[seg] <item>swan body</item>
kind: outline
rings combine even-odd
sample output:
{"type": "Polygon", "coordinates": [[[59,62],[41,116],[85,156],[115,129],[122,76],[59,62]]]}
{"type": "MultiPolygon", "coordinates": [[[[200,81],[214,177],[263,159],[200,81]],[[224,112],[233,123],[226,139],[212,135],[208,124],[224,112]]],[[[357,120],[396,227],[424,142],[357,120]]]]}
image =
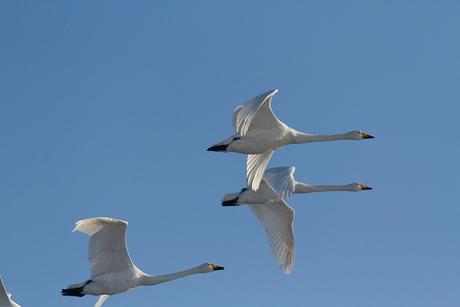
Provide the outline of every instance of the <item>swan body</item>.
{"type": "Polygon", "coordinates": [[[244,204],[248,204],[251,210],[256,216],[264,228],[271,249],[280,270],[284,266],[284,271],[287,275],[292,271],[294,264],[294,258],[295,254],[293,226],[294,218],[294,210],[283,200],[295,193],[306,193],[330,191],[355,191],[370,190],[371,188],[359,183],[354,183],[346,185],[310,185],[295,181],[293,175],[295,167],[277,167],[266,170],[264,174],[258,190],[256,191],[250,188],[244,188],[241,192],[228,194],[223,197],[221,205],[226,206],[239,206],[244,204]]]}
{"type": "Polygon", "coordinates": [[[0,274],[0,307],[22,307],[19,305],[11,300],[11,294],[6,292],[5,285],[4,287],[3,281],[0,274]]]}
{"type": "Polygon", "coordinates": [[[253,190],[257,190],[266,167],[272,155],[274,150],[278,149],[290,144],[296,144],[314,142],[342,140],[359,140],[373,138],[373,137],[361,131],[352,131],[344,134],[326,135],[320,135],[308,134],[297,131],[289,127],[277,119],[271,108],[271,100],[273,96],[278,90],[275,89],[260,95],[244,103],[236,108],[233,114],[232,123],[236,133],[224,141],[208,148],[208,151],[229,152],[248,154],[247,167],[247,172],[248,184],[253,190]]]}
{"type": "Polygon", "coordinates": [[[79,231],[91,236],[88,249],[89,254],[88,258],[92,269],[92,274],[90,279],[78,284],[73,284],[62,290],[62,295],[67,296],[76,296],[81,297],[85,295],[95,295],[100,297],[95,307],[99,307],[109,296],[131,290],[142,285],[154,285],[193,274],[214,272],[216,270],[223,270],[224,268],[210,263],[206,263],[191,269],[175,273],[165,275],[157,276],[147,274],[138,269],[132,262],[127,249],[126,244],[125,236],[128,223],[124,221],[108,218],[99,217],[82,220],[76,223],[77,225],[73,231],[79,231]]]}

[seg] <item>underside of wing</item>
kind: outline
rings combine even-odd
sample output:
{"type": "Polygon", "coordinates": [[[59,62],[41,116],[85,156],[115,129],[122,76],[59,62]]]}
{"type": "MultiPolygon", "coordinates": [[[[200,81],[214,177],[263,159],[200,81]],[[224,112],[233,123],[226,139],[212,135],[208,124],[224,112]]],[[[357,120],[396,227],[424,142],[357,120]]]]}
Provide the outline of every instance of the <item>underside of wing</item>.
{"type": "Polygon", "coordinates": [[[279,269],[280,269],[284,266],[284,271],[287,275],[293,270],[295,253],[293,228],[294,214],[294,210],[283,201],[279,201],[260,205],[249,205],[250,208],[256,216],[264,228],[265,230],[269,245],[279,269]]]}
{"type": "Polygon", "coordinates": [[[259,187],[262,178],[269,161],[274,151],[270,151],[262,154],[252,154],[248,155],[247,162],[247,178],[248,186],[252,188],[255,191],[257,191],[259,187]]]}
{"type": "Polygon", "coordinates": [[[0,306],[8,306],[10,303],[10,295],[7,293],[2,280],[1,275],[0,277],[0,306]]]}
{"type": "Polygon", "coordinates": [[[134,266],[131,260],[127,249],[125,236],[128,223],[124,221],[107,218],[93,218],[77,222],[77,226],[73,231],[79,231],[91,235],[88,250],[88,257],[92,270],[92,277],[98,276],[102,274],[116,272],[132,268],[134,266]]]}
{"type": "Polygon", "coordinates": [[[266,182],[273,191],[277,194],[279,198],[283,200],[291,196],[294,191],[295,187],[295,181],[293,175],[295,168],[293,167],[278,167],[274,168],[270,168],[265,171],[262,179],[266,182]]]}
{"type": "Polygon", "coordinates": [[[279,121],[272,112],[270,104],[273,96],[277,91],[276,88],[275,90],[269,91],[254,98],[244,103],[236,108],[233,114],[232,124],[236,132],[241,135],[245,135],[250,129],[267,129],[276,127],[279,121]]]}
{"type": "Polygon", "coordinates": [[[101,295],[98,301],[95,306],[96,307],[100,307],[105,300],[110,296],[108,295],[101,295]]]}

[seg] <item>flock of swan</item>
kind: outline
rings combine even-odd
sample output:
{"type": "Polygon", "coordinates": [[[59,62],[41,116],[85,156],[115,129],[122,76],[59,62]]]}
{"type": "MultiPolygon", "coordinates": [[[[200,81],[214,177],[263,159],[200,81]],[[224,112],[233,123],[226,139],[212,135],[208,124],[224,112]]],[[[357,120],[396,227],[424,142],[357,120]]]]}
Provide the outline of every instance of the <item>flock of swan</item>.
{"type": "MultiPolygon", "coordinates": [[[[256,97],[237,107],[233,114],[233,124],[236,134],[224,141],[210,147],[207,151],[247,153],[247,186],[238,193],[227,194],[222,198],[221,206],[239,206],[246,203],[265,229],[269,245],[280,270],[283,266],[286,274],[292,271],[294,264],[294,236],[293,231],[294,211],[284,200],[296,193],[305,193],[329,191],[355,191],[370,190],[371,188],[359,183],[344,185],[310,185],[295,181],[293,175],[295,167],[277,167],[266,170],[266,166],[275,150],[290,144],[339,140],[356,140],[369,139],[374,137],[360,131],[354,131],[343,134],[331,135],[315,135],[298,132],[278,120],[271,110],[271,99],[278,90],[272,90],[256,97]]],[[[126,232],[128,223],[124,221],[105,217],[99,217],[78,221],[74,230],[90,235],[88,254],[91,269],[91,278],[81,283],[73,284],[62,290],[62,295],[82,297],[87,294],[100,297],[94,307],[99,307],[109,296],[131,290],[142,285],[155,285],[194,274],[214,272],[225,268],[211,263],[205,263],[191,269],[161,276],[150,275],[143,272],[134,265],[129,255],[126,244],[126,232]]],[[[21,307],[12,301],[4,286],[0,275],[0,307],[21,307]]]]}

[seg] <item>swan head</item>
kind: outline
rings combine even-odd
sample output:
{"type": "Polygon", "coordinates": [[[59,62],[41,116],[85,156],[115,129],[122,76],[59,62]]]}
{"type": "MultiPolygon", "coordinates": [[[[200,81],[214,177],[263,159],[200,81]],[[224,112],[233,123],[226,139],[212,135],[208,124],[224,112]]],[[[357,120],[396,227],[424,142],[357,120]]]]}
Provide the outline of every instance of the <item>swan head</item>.
{"type": "Polygon", "coordinates": [[[352,183],[351,185],[350,183],[351,191],[357,191],[368,190],[372,190],[372,188],[364,185],[360,183],[352,183]]]}
{"type": "Polygon", "coordinates": [[[351,138],[349,139],[355,140],[370,139],[375,137],[370,135],[369,135],[361,131],[356,130],[354,131],[348,132],[347,135],[351,138]]]}
{"type": "Polygon", "coordinates": [[[200,269],[201,273],[206,273],[215,271],[220,270],[224,270],[224,267],[221,267],[211,263],[205,263],[197,267],[200,269]]]}

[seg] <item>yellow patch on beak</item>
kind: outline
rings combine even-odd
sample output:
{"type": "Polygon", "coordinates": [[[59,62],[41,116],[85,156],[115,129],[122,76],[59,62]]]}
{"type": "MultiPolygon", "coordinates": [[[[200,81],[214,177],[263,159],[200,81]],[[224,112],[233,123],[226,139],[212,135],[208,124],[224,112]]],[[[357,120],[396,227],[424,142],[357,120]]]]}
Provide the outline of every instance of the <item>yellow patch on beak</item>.
{"type": "Polygon", "coordinates": [[[363,132],[359,132],[362,134],[363,138],[374,138],[374,137],[367,134],[363,132]]]}

